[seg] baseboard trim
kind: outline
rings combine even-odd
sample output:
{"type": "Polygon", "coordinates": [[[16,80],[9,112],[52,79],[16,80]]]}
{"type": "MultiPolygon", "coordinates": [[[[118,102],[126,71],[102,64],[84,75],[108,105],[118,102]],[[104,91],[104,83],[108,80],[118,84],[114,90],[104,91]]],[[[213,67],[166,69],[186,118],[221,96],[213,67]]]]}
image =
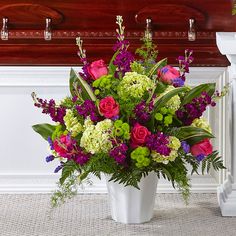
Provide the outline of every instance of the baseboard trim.
{"type": "MultiPolygon", "coordinates": [[[[60,175],[50,174],[0,174],[0,194],[21,194],[44,193],[52,193],[57,188],[56,183],[60,175]]],[[[191,192],[196,193],[216,193],[218,185],[215,181],[211,176],[192,176],[192,185],[191,192]]],[[[100,180],[95,178],[91,178],[93,184],[91,185],[81,186],[77,192],[83,194],[92,193],[106,193],[107,191],[105,181],[104,179],[100,180]]],[[[160,179],[158,184],[157,193],[177,193],[178,191],[173,188],[171,184],[163,179],[160,179]]]]}

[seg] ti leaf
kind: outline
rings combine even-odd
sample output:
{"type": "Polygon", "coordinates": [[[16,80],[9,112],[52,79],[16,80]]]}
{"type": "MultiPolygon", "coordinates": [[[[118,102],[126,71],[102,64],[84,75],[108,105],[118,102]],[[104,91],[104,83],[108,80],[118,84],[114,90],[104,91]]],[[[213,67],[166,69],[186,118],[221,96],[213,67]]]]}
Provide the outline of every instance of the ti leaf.
{"type": "Polygon", "coordinates": [[[84,100],[90,99],[88,100],[96,101],[96,97],[93,92],[89,84],[77,73],[72,69],[71,68],[70,75],[70,91],[73,97],[74,96],[76,95],[75,90],[75,85],[80,87],[82,91],[81,90],[81,95],[84,100]]]}
{"type": "Polygon", "coordinates": [[[155,73],[157,69],[161,68],[167,65],[167,58],[165,58],[161,60],[154,65],[150,70],[147,75],[149,77],[150,77],[155,73]]]}
{"type": "Polygon", "coordinates": [[[45,124],[37,124],[32,126],[33,130],[39,134],[46,140],[47,140],[49,136],[51,137],[53,132],[55,131],[56,127],[56,126],[44,123],[45,124]]]}
{"type": "Polygon", "coordinates": [[[178,94],[187,90],[187,88],[185,87],[179,87],[181,88],[176,88],[170,91],[164,95],[159,99],[156,101],[154,109],[154,112],[156,112],[162,107],[174,96],[178,94]]]}
{"type": "Polygon", "coordinates": [[[214,94],[215,90],[215,85],[217,84],[213,83],[208,83],[206,84],[202,84],[195,87],[188,92],[185,96],[181,104],[182,105],[184,105],[191,102],[193,99],[201,95],[202,92],[207,92],[211,97],[214,94]]]}
{"type": "Polygon", "coordinates": [[[176,133],[175,136],[182,141],[183,140],[188,140],[188,143],[192,145],[206,138],[214,138],[214,136],[209,132],[201,128],[190,126],[182,126],[184,127],[180,127],[175,130],[176,133]]]}

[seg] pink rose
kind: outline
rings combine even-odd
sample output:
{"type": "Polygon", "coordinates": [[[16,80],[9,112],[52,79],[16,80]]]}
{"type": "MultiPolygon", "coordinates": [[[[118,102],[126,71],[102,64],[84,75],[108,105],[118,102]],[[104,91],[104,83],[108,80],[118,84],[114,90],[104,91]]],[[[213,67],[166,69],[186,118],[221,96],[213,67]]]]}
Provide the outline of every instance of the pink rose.
{"type": "Polygon", "coordinates": [[[158,70],[158,76],[160,81],[167,84],[172,84],[174,79],[176,79],[180,77],[180,72],[171,66],[169,65],[166,66],[162,68],[163,69],[158,70]]]}
{"type": "Polygon", "coordinates": [[[113,97],[109,96],[107,97],[106,97],[100,101],[99,106],[100,113],[105,117],[107,118],[111,118],[117,116],[119,113],[119,104],[115,101],[113,97]]]}
{"type": "Polygon", "coordinates": [[[55,139],[53,143],[54,150],[59,154],[59,156],[66,158],[70,158],[72,154],[73,148],[74,150],[74,145],[76,144],[75,140],[73,140],[67,135],[61,135],[59,139],[55,139]]]}
{"type": "Polygon", "coordinates": [[[105,64],[103,60],[99,60],[92,62],[87,68],[88,72],[92,77],[95,80],[99,78],[104,75],[107,75],[108,74],[108,70],[106,65],[105,64]]]}
{"type": "Polygon", "coordinates": [[[203,156],[207,156],[211,154],[212,154],[213,150],[212,144],[211,144],[209,139],[205,139],[201,141],[202,142],[197,143],[192,146],[191,145],[190,151],[192,155],[197,156],[201,154],[205,155],[203,156]]]}
{"type": "Polygon", "coordinates": [[[150,135],[151,135],[151,133],[147,128],[143,126],[138,123],[136,123],[132,129],[131,132],[131,147],[134,148],[138,147],[139,146],[143,146],[146,142],[147,137],[150,135]]]}

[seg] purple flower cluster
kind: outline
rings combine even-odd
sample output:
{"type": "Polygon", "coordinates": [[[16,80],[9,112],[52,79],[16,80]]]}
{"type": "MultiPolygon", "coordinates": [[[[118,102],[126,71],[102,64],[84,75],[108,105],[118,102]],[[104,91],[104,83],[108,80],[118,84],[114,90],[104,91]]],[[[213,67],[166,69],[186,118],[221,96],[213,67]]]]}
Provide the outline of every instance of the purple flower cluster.
{"type": "Polygon", "coordinates": [[[110,156],[115,159],[115,161],[119,164],[125,164],[126,157],[126,153],[128,149],[127,145],[124,143],[122,143],[120,144],[111,150],[109,153],[110,156]]]}
{"type": "Polygon", "coordinates": [[[136,106],[134,110],[134,113],[136,117],[138,122],[142,124],[143,124],[149,121],[151,117],[151,114],[150,114],[154,107],[154,105],[153,100],[148,104],[147,105],[145,101],[142,101],[138,104],[136,106]]]}
{"type": "Polygon", "coordinates": [[[91,120],[95,122],[99,120],[99,118],[97,114],[97,110],[96,106],[94,102],[90,100],[85,100],[83,104],[79,105],[76,106],[76,109],[79,115],[80,115],[84,118],[87,118],[85,117],[90,116],[91,120]]]}
{"type": "Polygon", "coordinates": [[[54,100],[53,99],[49,100],[49,102],[46,100],[41,99],[36,97],[34,105],[39,108],[43,108],[42,113],[49,114],[53,121],[57,122],[61,122],[59,123],[64,124],[64,120],[63,119],[66,113],[66,109],[64,107],[60,106],[56,106],[56,104],[54,100]]]}
{"type": "Polygon", "coordinates": [[[93,80],[91,76],[88,71],[89,63],[87,63],[82,67],[82,71],[84,72],[79,72],[79,75],[86,81],[90,84],[94,81],[93,80]]]}
{"type": "Polygon", "coordinates": [[[193,99],[191,103],[185,104],[181,109],[176,111],[176,116],[177,114],[178,119],[182,121],[184,125],[191,125],[194,119],[201,117],[203,113],[208,105],[215,106],[216,104],[212,99],[206,92],[202,92],[201,96],[193,99]]]}
{"type": "Polygon", "coordinates": [[[190,145],[185,141],[181,141],[181,146],[183,150],[186,154],[190,152],[190,145]]]}
{"type": "Polygon", "coordinates": [[[204,154],[200,154],[196,156],[197,161],[200,162],[205,158],[205,155],[204,154]]]}
{"type": "Polygon", "coordinates": [[[53,142],[50,136],[49,135],[47,140],[50,146],[50,149],[53,150],[54,150],[53,143],[53,142]]]}
{"type": "Polygon", "coordinates": [[[118,78],[119,78],[119,75],[124,76],[125,73],[129,71],[130,71],[130,63],[134,61],[134,57],[133,57],[132,53],[126,50],[121,50],[119,54],[118,54],[113,62],[114,65],[117,66],[117,71],[115,73],[115,77],[118,78]]]}
{"type": "Polygon", "coordinates": [[[81,148],[77,148],[77,152],[74,156],[73,158],[75,162],[81,165],[81,166],[88,162],[89,158],[90,158],[90,154],[87,154],[82,151],[81,148]]]}
{"type": "MultiPolygon", "coordinates": [[[[183,80],[181,81],[185,81],[185,73],[189,73],[189,67],[190,63],[192,63],[194,59],[192,56],[193,51],[188,49],[186,49],[185,52],[185,56],[180,56],[178,57],[180,72],[182,72],[180,78],[183,80]]],[[[178,86],[173,85],[176,87],[178,86]]]]}
{"type": "Polygon", "coordinates": [[[46,162],[50,162],[54,160],[55,158],[55,156],[51,155],[50,155],[46,157],[46,162]]]}
{"type": "Polygon", "coordinates": [[[153,134],[147,137],[147,140],[146,145],[150,150],[155,151],[160,154],[166,156],[168,156],[170,154],[171,150],[167,145],[169,144],[169,137],[166,135],[160,132],[157,132],[157,134],[153,134]]]}

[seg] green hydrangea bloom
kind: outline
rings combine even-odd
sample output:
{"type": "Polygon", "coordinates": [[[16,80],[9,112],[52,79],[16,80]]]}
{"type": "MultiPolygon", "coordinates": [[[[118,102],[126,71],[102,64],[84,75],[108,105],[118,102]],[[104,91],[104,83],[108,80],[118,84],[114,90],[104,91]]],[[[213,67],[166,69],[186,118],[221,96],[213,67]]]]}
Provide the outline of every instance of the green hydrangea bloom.
{"type": "Polygon", "coordinates": [[[89,152],[93,154],[100,153],[107,153],[112,147],[112,142],[110,141],[111,137],[111,132],[113,129],[113,124],[111,120],[110,119],[106,119],[100,122],[99,122],[95,125],[90,123],[88,119],[86,122],[85,127],[86,127],[81,138],[80,142],[80,146],[84,148],[87,152],[89,152]]]}
{"type": "Polygon", "coordinates": [[[201,128],[211,133],[212,132],[211,128],[209,124],[205,118],[198,118],[194,119],[194,120],[191,125],[192,126],[196,127],[201,128]]]}
{"type": "Polygon", "coordinates": [[[145,67],[142,66],[139,62],[135,61],[130,64],[131,69],[133,72],[137,72],[139,74],[145,74],[145,67]]]}
{"type": "Polygon", "coordinates": [[[67,111],[66,109],[66,114],[63,119],[65,123],[66,129],[70,132],[72,137],[75,137],[76,136],[83,131],[83,126],[79,123],[78,119],[74,116],[73,111],[68,109],[67,111]]]}
{"type": "Polygon", "coordinates": [[[177,151],[181,146],[181,143],[179,139],[174,136],[169,136],[169,142],[168,147],[172,149],[177,151]]]}
{"type": "Polygon", "coordinates": [[[146,92],[153,88],[155,85],[153,81],[145,75],[139,74],[136,72],[126,72],[125,75],[119,84],[117,90],[118,95],[122,100],[126,100],[133,96],[134,99],[138,99],[142,98],[145,93],[146,92]]]}
{"type": "Polygon", "coordinates": [[[178,155],[177,151],[175,150],[171,150],[171,151],[169,155],[170,156],[165,156],[158,153],[154,151],[151,154],[153,160],[159,163],[169,164],[167,163],[170,161],[174,161],[178,155]]]}
{"type": "MultiPolygon", "coordinates": [[[[165,105],[165,109],[166,108],[172,109],[171,110],[172,113],[179,109],[180,107],[181,101],[179,95],[177,95],[173,96],[165,105]]],[[[169,85],[165,91],[161,94],[160,95],[158,98],[160,98],[164,95],[171,91],[171,90],[175,89],[175,87],[171,85],[169,85]]]]}
{"type": "Polygon", "coordinates": [[[149,166],[149,165],[151,161],[149,157],[150,152],[148,148],[146,147],[140,147],[136,148],[136,149],[132,151],[131,155],[131,159],[135,160],[136,161],[135,165],[139,168],[145,167],[149,166]]]}

